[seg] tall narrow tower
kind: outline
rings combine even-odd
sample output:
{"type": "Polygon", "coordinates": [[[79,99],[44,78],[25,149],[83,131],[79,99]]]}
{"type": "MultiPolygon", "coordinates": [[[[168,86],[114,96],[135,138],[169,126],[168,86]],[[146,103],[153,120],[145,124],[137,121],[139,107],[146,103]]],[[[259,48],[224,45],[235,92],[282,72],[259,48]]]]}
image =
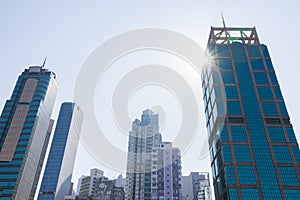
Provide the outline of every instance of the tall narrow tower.
{"type": "Polygon", "coordinates": [[[58,199],[56,200],[64,199],[65,195],[68,195],[71,183],[72,176],[77,150],[82,122],[83,118],[83,114],[80,108],[74,103],[65,102],[61,106],[52,142],[51,147],[46,166],[38,198],[39,200],[43,200],[50,199],[48,200],[58,199]]]}
{"type": "Polygon", "coordinates": [[[7,100],[0,118],[0,199],[11,199],[24,200],[33,199],[35,194],[38,180],[40,175],[41,167],[47,145],[48,145],[49,135],[52,124],[50,120],[57,92],[57,86],[54,73],[42,67],[30,67],[21,74],[18,79],[10,100],[7,100]]]}
{"type": "Polygon", "coordinates": [[[150,109],[143,111],[143,112],[141,121],[137,119],[132,123],[132,130],[129,136],[128,151],[127,172],[126,176],[125,199],[128,200],[149,200],[172,199],[182,199],[181,180],[181,160],[180,149],[172,146],[172,142],[162,142],[162,137],[159,131],[158,118],[158,114],[154,114],[150,109]]]}
{"type": "Polygon", "coordinates": [[[154,145],[158,145],[161,141],[161,135],[159,132],[158,115],[153,113],[151,110],[145,110],[143,112],[141,121],[137,119],[132,123],[132,131],[130,131],[128,146],[128,155],[126,181],[125,195],[125,199],[134,199],[138,200],[151,199],[151,167],[152,149],[154,145]]]}
{"type": "Polygon", "coordinates": [[[207,47],[207,53],[211,61],[216,67],[206,67],[202,73],[205,108],[209,138],[212,171],[216,200],[227,199],[300,199],[300,152],[280,88],[275,73],[267,47],[260,43],[255,28],[216,28],[212,26],[207,47]]]}

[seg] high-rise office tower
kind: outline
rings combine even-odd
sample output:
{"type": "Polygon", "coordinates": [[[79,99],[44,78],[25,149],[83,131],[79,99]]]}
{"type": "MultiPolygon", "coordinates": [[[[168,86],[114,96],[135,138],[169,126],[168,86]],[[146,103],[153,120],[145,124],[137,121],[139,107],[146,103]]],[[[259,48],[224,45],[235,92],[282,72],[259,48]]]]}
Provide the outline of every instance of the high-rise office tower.
{"type": "Polygon", "coordinates": [[[212,173],[216,199],[300,199],[300,172],[300,156],[299,149],[285,104],[266,45],[260,43],[257,33],[255,28],[216,28],[212,26],[207,47],[207,54],[215,67],[206,67],[202,73],[204,101],[210,149],[212,173]]]}
{"type": "Polygon", "coordinates": [[[52,126],[50,119],[57,92],[57,86],[54,73],[42,67],[36,66],[27,69],[20,75],[18,79],[11,97],[6,103],[0,118],[0,199],[9,199],[24,200],[33,199],[35,194],[38,180],[40,175],[41,167],[52,126]]]}
{"type": "Polygon", "coordinates": [[[51,146],[40,189],[38,199],[41,200],[50,199],[48,200],[58,199],[56,200],[64,199],[64,196],[69,194],[71,183],[72,176],[76,155],[80,132],[83,118],[83,114],[80,108],[74,103],[68,103],[62,103],[60,110],[51,146]]]}
{"type": "Polygon", "coordinates": [[[162,142],[162,137],[159,132],[158,115],[153,113],[150,109],[143,111],[143,112],[141,121],[137,119],[132,123],[132,131],[130,131],[128,146],[128,155],[125,192],[125,199],[136,200],[161,199],[181,199],[181,186],[180,184],[181,170],[180,149],[171,146],[173,145],[169,142],[162,142]]]}
{"type": "Polygon", "coordinates": [[[38,166],[39,166],[37,171],[40,172],[38,173],[36,173],[36,176],[34,181],[35,185],[36,188],[38,185],[38,184],[40,177],[40,173],[42,171],[43,165],[46,155],[47,150],[51,135],[53,127],[55,121],[52,119],[51,118],[50,122],[45,140],[45,146],[44,144],[40,159],[38,166]]]}
{"type": "Polygon", "coordinates": [[[152,158],[152,162],[151,185],[151,200],[170,199],[181,199],[182,194],[181,185],[181,160],[180,149],[172,146],[172,142],[161,142],[161,143],[153,147],[152,158]]]}
{"type": "Polygon", "coordinates": [[[158,145],[161,141],[161,135],[159,132],[158,115],[153,113],[150,109],[143,111],[143,112],[141,121],[137,119],[132,123],[132,129],[130,132],[128,146],[127,170],[126,177],[125,198],[127,199],[138,200],[151,199],[151,165],[152,149],[154,145],[158,145]]]}

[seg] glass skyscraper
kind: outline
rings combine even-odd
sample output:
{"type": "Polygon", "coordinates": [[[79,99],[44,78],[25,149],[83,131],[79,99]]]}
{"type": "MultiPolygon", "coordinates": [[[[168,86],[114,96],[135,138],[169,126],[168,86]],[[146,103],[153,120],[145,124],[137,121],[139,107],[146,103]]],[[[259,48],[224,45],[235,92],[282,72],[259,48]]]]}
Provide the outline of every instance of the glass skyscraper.
{"type": "Polygon", "coordinates": [[[58,119],[53,138],[50,151],[47,162],[38,198],[40,200],[44,200],[46,199],[51,200],[55,199],[59,200],[64,199],[65,195],[69,195],[70,189],[72,176],[76,155],[80,132],[83,118],[83,114],[80,108],[74,103],[63,103],[61,106],[58,119]]]}
{"type": "Polygon", "coordinates": [[[275,73],[268,50],[266,45],[260,43],[257,33],[255,28],[216,28],[212,26],[207,47],[207,53],[212,64],[204,69],[202,75],[203,94],[209,139],[212,173],[216,200],[235,199],[300,199],[300,152],[280,88],[275,73]]]}
{"type": "Polygon", "coordinates": [[[37,184],[40,174],[42,165],[49,139],[53,123],[50,120],[57,92],[57,86],[54,73],[42,67],[36,66],[27,68],[19,77],[10,99],[7,100],[0,118],[0,199],[9,199],[24,200],[33,199],[36,191],[37,184]]]}

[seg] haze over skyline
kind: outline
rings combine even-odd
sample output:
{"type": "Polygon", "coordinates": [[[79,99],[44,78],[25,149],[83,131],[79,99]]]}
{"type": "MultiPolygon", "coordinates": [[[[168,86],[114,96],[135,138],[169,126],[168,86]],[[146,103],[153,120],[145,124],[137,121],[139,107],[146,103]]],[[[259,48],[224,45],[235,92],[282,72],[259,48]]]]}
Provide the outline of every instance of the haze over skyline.
{"type": "MultiPolygon", "coordinates": [[[[299,83],[298,75],[300,71],[298,64],[298,48],[300,41],[295,38],[299,30],[299,14],[298,9],[299,3],[295,1],[284,2],[279,0],[276,4],[270,1],[252,1],[246,4],[242,2],[228,1],[223,3],[217,2],[204,2],[192,1],[188,2],[172,1],[153,1],[149,2],[143,1],[133,1],[129,2],[113,1],[108,2],[102,1],[78,2],[70,1],[58,1],[38,2],[28,1],[26,2],[2,2],[0,8],[0,22],[2,26],[0,51],[1,55],[0,65],[2,70],[0,82],[1,87],[0,102],[1,111],[6,100],[10,97],[17,78],[24,69],[32,65],[41,65],[45,56],[49,58],[45,67],[56,73],[59,86],[58,96],[52,118],[57,119],[60,104],[65,101],[72,101],[74,86],[81,66],[93,50],[109,38],[124,32],[142,28],[156,28],[172,30],[187,36],[197,42],[201,47],[205,48],[211,26],[222,26],[220,13],[223,12],[228,27],[233,26],[249,27],[256,26],[261,43],[266,44],[269,49],[273,63],[296,134],[299,142],[300,134],[300,109],[297,105],[300,97],[297,91],[299,83]]],[[[187,175],[191,171],[210,171],[208,159],[202,160],[197,158],[199,145],[206,134],[203,117],[200,127],[199,135],[183,158],[183,174],[187,175]]],[[[104,166],[96,160],[80,145],[78,151],[73,177],[75,181],[83,174],[88,174],[90,168],[96,167],[103,170],[108,177],[117,176],[120,172],[104,166]]],[[[161,63],[170,64],[174,63],[174,59],[163,53],[151,52],[145,52],[141,54],[130,55],[114,65],[111,71],[112,75],[118,67],[126,65],[127,70],[133,66],[152,63],[157,60],[161,63]]],[[[140,103],[136,105],[129,103],[129,111],[132,118],[139,118],[142,110],[152,106],[153,102],[148,99],[140,102],[147,94],[142,92],[136,94],[134,101],[140,103]]],[[[179,126],[171,126],[174,122],[178,122],[181,118],[171,118],[169,112],[165,112],[168,120],[161,134],[168,139],[172,139],[172,132],[176,131],[179,126]]],[[[173,98],[167,95],[166,102],[154,102],[164,105],[170,100],[175,107],[166,107],[165,111],[170,111],[171,115],[179,111],[173,98]]],[[[153,87],[149,91],[155,92],[162,89],[153,87]]],[[[111,81],[118,82],[118,77],[114,76],[111,81]]],[[[127,141],[120,141],[126,149],[127,141]]],[[[202,112],[203,102],[198,102],[202,112]]],[[[177,67],[184,66],[184,63],[177,63],[177,67]]],[[[110,75],[104,81],[110,82],[110,75]]],[[[202,88],[200,82],[195,88],[202,88]]],[[[200,90],[198,100],[203,94],[200,90]]],[[[98,117],[103,120],[103,115],[98,117]]],[[[157,93],[163,93],[163,89],[157,93]]]]}

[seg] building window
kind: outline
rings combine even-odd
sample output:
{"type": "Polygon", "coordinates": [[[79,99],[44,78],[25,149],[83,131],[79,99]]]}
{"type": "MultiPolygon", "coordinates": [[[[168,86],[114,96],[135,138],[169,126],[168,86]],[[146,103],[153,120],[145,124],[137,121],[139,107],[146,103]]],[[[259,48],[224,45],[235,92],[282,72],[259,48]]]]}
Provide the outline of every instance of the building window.
{"type": "Polygon", "coordinates": [[[235,86],[225,86],[226,98],[229,99],[237,99],[239,98],[238,95],[237,87],[235,86]]]}
{"type": "Polygon", "coordinates": [[[279,163],[290,163],[292,162],[288,147],[289,146],[273,146],[273,150],[275,155],[276,161],[279,163]]]}
{"type": "Polygon", "coordinates": [[[268,129],[270,138],[271,140],[271,142],[280,142],[285,143],[286,141],[284,133],[282,128],[280,127],[269,127],[268,129]]]}
{"type": "Polygon", "coordinates": [[[249,62],[251,62],[252,69],[255,70],[265,70],[264,66],[263,61],[262,59],[253,59],[249,62]]]}
{"type": "Polygon", "coordinates": [[[265,118],[266,123],[269,124],[281,124],[280,119],[281,118],[265,118]]]}
{"type": "Polygon", "coordinates": [[[265,72],[255,72],[254,75],[255,80],[256,84],[267,84],[269,83],[268,80],[267,76],[265,72]]]}
{"type": "Polygon", "coordinates": [[[226,59],[220,58],[219,61],[220,68],[223,70],[232,70],[232,63],[230,59],[226,59]]]}
{"type": "Polygon", "coordinates": [[[285,186],[299,186],[299,185],[296,174],[293,167],[278,167],[278,168],[280,175],[282,183],[285,186]]]}
{"type": "Polygon", "coordinates": [[[258,191],[256,188],[242,188],[241,190],[241,194],[243,199],[260,199],[258,191]]]}
{"type": "Polygon", "coordinates": [[[236,160],[238,162],[251,162],[251,157],[249,147],[248,145],[234,145],[234,148],[236,160]]]}
{"type": "Polygon", "coordinates": [[[235,84],[235,80],[234,73],[232,72],[221,72],[222,78],[224,84],[235,84]]]}
{"type": "Polygon", "coordinates": [[[230,123],[239,124],[243,124],[244,123],[244,119],[241,117],[228,117],[228,122],[230,123]]]}
{"type": "Polygon", "coordinates": [[[273,99],[272,90],[271,92],[271,87],[267,86],[259,86],[257,87],[258,91],[258,92],[260,99],[265,100],[271,100],[273,99]]]}
{"type": "Polygon", "coordinates": [[[248,141],[245,127],[243,126],[230,126],[232,138],[233,143],[234,142],[246,142],[248,141]]]}
{"type": "Polygon", "coordinates": [[[255,176],[254,175],[254,171],[252,166],[240,166],[236,167],[238,168],[238,174],[240,182],[240,184],[256,184],[255,176]]]}
{"type": "Polygon", "coordinates": [[[263,111],[265,116],[278,116],[277,110],[275,102],[261,102],[263,111]]]}
{"type": "Polygon", "coordinates": [[[240,102],[238,101],[227,101],[227,111],[229,115],[242,115],[242,111],[241,109],[240,102]]]}

